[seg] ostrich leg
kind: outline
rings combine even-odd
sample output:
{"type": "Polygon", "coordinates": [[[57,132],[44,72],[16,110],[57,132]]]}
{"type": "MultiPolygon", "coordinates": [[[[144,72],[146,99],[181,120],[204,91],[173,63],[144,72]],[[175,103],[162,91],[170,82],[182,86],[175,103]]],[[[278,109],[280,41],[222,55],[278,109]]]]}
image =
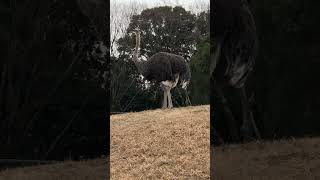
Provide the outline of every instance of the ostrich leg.
{"type": "Polygon", "coordinates": [[[161,87],[164,92],[164,96],[162,109],[163,108],[171,108],[173,107],[172,102],[170,90],[173,88],[174,84],[175,86],[174,82],[170,81],[162,81],[161,83],[161,87]]]}
{"type": "Polygon", "coordinates": [[[171,95],[171,91],[170,93],[171,88],[168,88],[168,108],[172,108],[173,107],[171,95]]]}
{"type": "Polygon", "coordinates": [[[172,88],[176,87],[177,84],[179,80],[179,74],[176,74],[175,77],[175,81],[169,83],[168,86],[168,108],[173,108],[172,98],[171,91],[172,88]]]}
{"type": "Polygon", "coordinates": [[[249,106],[248,99],[246,95],[245,87],[242,87],[241,90],[241,101],[243,109],[243,122],[241,128],[242,135],[247,136],[248,136],[250,129],[250,124],[251,124],[255,134],[258,139],[261,139],[260,133],[255,123],[252,112],[249,110],[249,106]]]}
{"type": "Polygon", "coordinates": [[[162,88],[164,93],[163,98],[163,102],[162,106],[163,110],[165,108],[167,108],[167,103],[168,97],[167,88],[163,86],[163,88],[162,88]]]}
{"type": "MultiPolygon", "coordinates": [[[[226,98],[225,99],[224,93],[222,89],[218,83],[214,81],[214,98],[215,104],[218,100],[221,104],[221,106],[222,110],[226,117],[227,122],[226,122],[229,129],[229,132],[233,141],[237,141],[240,140],[239,135],[239,130],[237,126],[236,121],[234,117],[233,113],[230,108],[226,98]]],[[[218,105],[214,105],[216,106],[218,105]]]]}

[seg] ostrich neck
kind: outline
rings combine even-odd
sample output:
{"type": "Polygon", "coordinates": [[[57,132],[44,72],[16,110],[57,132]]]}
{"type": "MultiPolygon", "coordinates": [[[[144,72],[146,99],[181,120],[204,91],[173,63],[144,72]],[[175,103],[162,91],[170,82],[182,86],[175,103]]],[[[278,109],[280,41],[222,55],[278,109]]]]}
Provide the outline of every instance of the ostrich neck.
{"type": "Polygon", "coordinates": [[[133,61],[138,70],[140,74],[144,74],[146,70],[145,66],[145,62],[140,60],[139,61],[139,56],[140,40],[140,33],[136,33],[136,43],[134,52],[133,57],[133,61]]]}

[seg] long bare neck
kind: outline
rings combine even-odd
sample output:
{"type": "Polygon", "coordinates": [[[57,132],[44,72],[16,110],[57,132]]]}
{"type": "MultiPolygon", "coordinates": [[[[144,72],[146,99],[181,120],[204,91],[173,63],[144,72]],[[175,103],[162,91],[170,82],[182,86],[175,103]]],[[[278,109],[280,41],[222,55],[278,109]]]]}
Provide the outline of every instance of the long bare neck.
{"type": "Polygon", "coordinates": [[[133,56],[133,60],[135,61],[139,61],[138,57],[139,59],[139,55],[140,41],[140,33],[135,33],[136,35],[136,43],[134,52],[133,56]]]}
{"type": "Polygon", "coordinates": [[[140,33],[135,33],[136,37],[136,42],[135,49],[133,55],[133,61],[135,65],[138,69],[139,73],[143,74],[145,71],[145,66],[143,61],[139,60],[139,56],[140,40],[140,33]]]}

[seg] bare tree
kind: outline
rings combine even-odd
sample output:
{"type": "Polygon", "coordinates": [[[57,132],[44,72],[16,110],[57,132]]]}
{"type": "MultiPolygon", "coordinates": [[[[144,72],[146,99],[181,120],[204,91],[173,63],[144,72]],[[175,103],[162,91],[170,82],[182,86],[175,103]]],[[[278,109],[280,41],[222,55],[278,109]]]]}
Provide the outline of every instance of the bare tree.
{"type": "Polygon", "coordinates": [[[148,3],[137,0],[133,0],[129,2],[120,2],[115,0],[110,2],[110,56],[116,56],[118,55],[117,51],[117,47],[116,43],[118,39],[124,35],[128,26],[133,15],[140,13],[144,9],[153,7],[158,6],[181,6],[191,11],[196,14],[204,11],[208,11],[210,7],[210,0],[199,0],[189,1],[187,4],[186,1],[176,0],[162,0],[159,2],[148,2],[148,3]]]}
{"type": "Polygon", "coordinates": [[[198,1],[193,1],[193,2],[189,4],[188,9],[198,15],[200,13],[206,11],[204,12],[208,12],[210,8],[210,1],[208,0],[200,0],[198,1]]]}
{"type": "Polygon", "coordinates": [[[143,9],[147,8],[147,4],[139,2],[138,1],[127,3],[116,1],[111,1],[110,8],[110,55],[113,56],[118,56],[116,43],[118,39],[126,33],[126,30],[128,26],[133,15],[140,13],[143,9]]]}

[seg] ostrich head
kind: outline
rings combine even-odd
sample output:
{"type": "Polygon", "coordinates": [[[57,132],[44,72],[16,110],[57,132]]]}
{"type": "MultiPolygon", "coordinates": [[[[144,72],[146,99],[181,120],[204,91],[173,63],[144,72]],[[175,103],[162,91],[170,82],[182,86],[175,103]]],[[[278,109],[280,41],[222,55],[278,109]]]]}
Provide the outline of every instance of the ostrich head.
{"type": "Polygon", "coordinates": [[[181,84],[182,88],[186,90],[188,88],[189,82],[190,81],[183,81],[181,84]]]}
{"type": "Polygon", "coordinates": [[[141,34],[141,30],[139,28],[135,28],[134,30],[133,28],[133,33],[137,34],[135,35],[140,35],[141,34]]]}

